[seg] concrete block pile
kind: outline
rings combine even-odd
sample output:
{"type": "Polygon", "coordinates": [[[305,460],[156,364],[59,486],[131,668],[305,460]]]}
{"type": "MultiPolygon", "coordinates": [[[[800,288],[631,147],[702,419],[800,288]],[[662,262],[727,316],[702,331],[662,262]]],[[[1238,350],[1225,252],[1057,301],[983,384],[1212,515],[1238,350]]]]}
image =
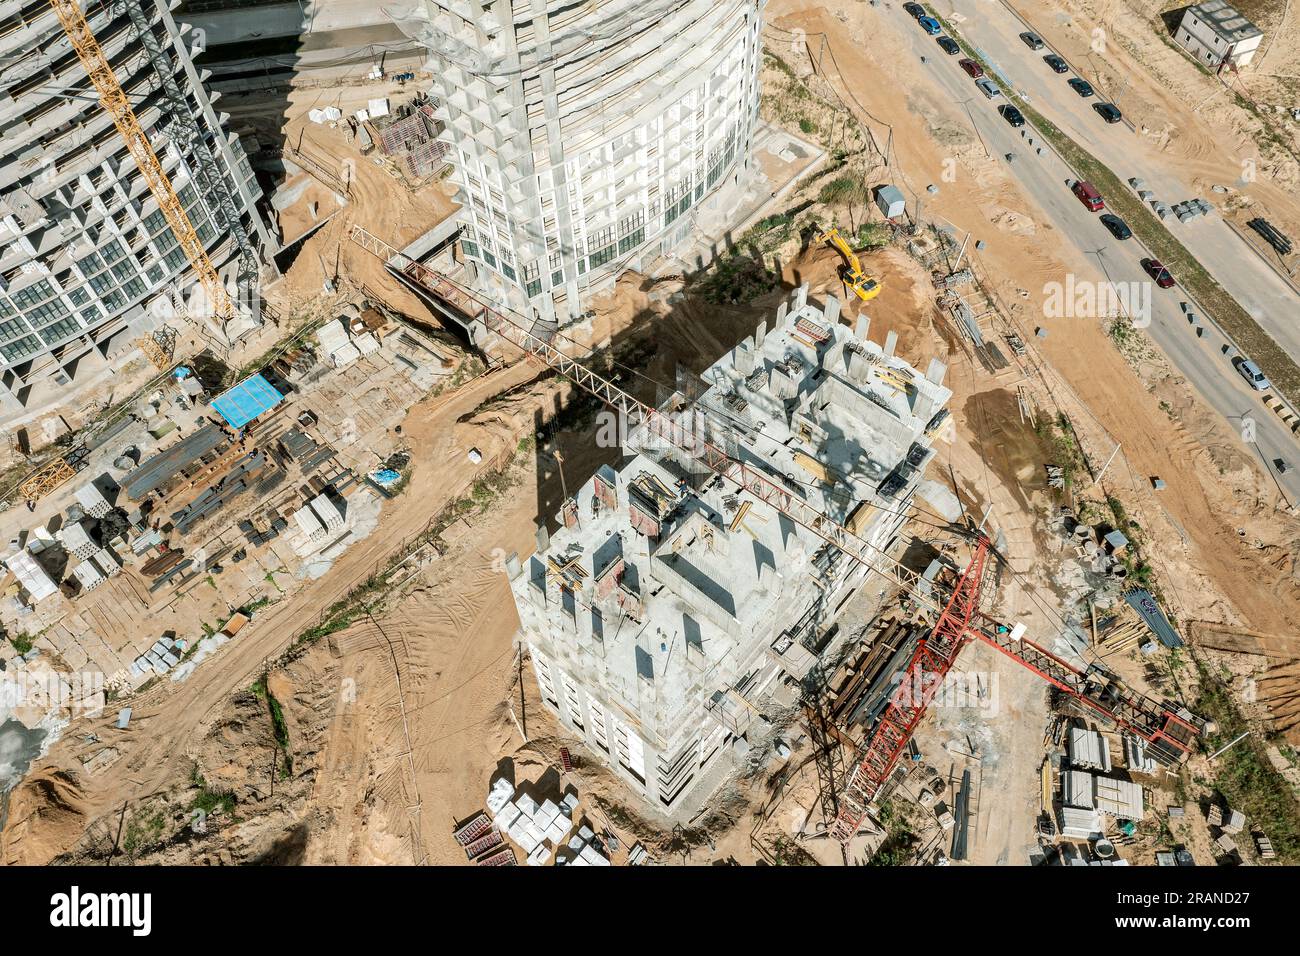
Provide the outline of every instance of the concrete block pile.
{"type": "Polygon", "coordinates": [[[539,804],[528,794],[517,791],[511,783],[503,778],[493,785],[486,802],[487,808],[497,827],[526,853],[528,865],[546,865],[573,827],[571,816],[576,803],[567,799],[560,804],[548,799],[539,804]]]}

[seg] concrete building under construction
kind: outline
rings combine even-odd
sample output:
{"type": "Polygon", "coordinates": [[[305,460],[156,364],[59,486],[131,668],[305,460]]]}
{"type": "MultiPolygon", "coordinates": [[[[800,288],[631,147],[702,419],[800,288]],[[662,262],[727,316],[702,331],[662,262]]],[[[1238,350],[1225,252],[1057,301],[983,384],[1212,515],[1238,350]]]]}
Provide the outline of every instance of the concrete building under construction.
{"type": "Polygon", "coordinates": [[[749,163],[759,106],[760,31],[765,0],[608,0],[577,5],[551,0],[409,0],[397,25],[428,48],[434,90],[459,188],[461,248],[479,285],[519,307],[562,322],[580,315],[584,299],[611,284],[618,274],[680,248],[692,235],[695,210],[732,202],[749,163]]]}
{"type": "MultiPolygon", "coordinates": [[[[828,627],[867,578],[866,568],[756,496],[705,471],[681,451],[654,450],[657,438],[641,430],[630,435],[621,468],[602,467],[561,510],[558,529],[532,558],[510,566],[516,602],[542,698],[569,730],[657,810],[675,815],[700,805],[716,784],[715,765],[728,748],[744,751],[763,696],[808,674],[828,627]]],[[[891,332],[883,346],[869,340],[865,316],[853,330],[838,321],[839,302],[830,298],[824,311],[809,303],[805,286],[752,336],[716,363],[695,383],[694,410],[685,418],[696,435],[705,419],[709,439],[880,549],[895,548],[920,476],[933,455],[930,435],[951,392],[942,385],[945,367],[935,359],[924,376],[893,354],[895,337],[891,332]]]]}
{"type": "MultiPolygon", "coordinates": [[[[0,3],[0,330],[0,415],[9,421],[68,392],[129,351],[133,340],[157,323],[147,307],[159,296],[170,296],[190,271],[189,262],[97,93],[51,4],[45,0],[0,3]]],[[[158,0],[131,0],[125,3],[89,4],[84,16],[214,265],[237,278],[245,294],[256,278],[260,261],[277,244],[256,206],[262,195],[238,139],[227,130],[192,63],[193,32],[174,20],[167,4],[158,0]]]]}

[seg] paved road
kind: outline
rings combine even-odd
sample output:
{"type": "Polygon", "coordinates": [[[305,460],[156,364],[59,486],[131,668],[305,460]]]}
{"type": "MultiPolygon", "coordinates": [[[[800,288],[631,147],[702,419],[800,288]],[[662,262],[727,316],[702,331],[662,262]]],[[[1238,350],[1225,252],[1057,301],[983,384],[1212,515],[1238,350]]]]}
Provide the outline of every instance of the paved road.
{"type": "MultiPolygon", "coordinates": [[[[1093,104],[1106,101],[1109,92],[1123,109],[1124,89],[1102,91],[1092,61],[1072,62],[1069,74],[1054,74],[1041,59],[1051,48],[1032,52],[1019,37],[1026,24],[1000,3],[983,0],[942,0],[941,14],[954,11],[963,18],[953,26],[1027,102],[1111,169],[1123,182],[1132,177],[1142,178],[1155,197],[1171,205],[1199,195],[1162,165],[1158,149],[1126,123],[1107,125],[1093,109],[1093,104]],[[1081,76],[1098,88],[1094,97],[1082,99],[1066,83],[1074,76],[1081,76]]],[[[1232,230],[1217,212],[1182,225],[1171,215],[1165,222],[1186,248],[1291,357],[1300,362],[1300,323],[1294,320],[1300,305],[1300,295],[1232,230]]]]}
{"type": "MultiPolygon", "coordinates": [[[[1050,148],[1037,157],[1020,134],[1006,123],[996,109],[1002,98],[988,102],[957,64],[958,57],[945,55],[900,7],[893,11],[916,56],[926,56],[929,74],[952,103],[966,103],[968,109],[956,113],[969,115],[987,148],[996,158],[1012,152],[1018,157],[1011,168],[1026,191],[1060,233],[1063,254],[1074,262],[1086,258],[1098,265],[1112,283],[1147,282],[1138,260],[1147,254],[1134,238],[1122,243],[1112,238],[1093,214],[1078,201],[1065,183],[1074,178],[1069,168],[1050,148]]],[[[1244,381],[1221,350],[1227,342],[1209,326],[1201,339],[1196,337],[1179,305],[1183,300],[1177,288],[1162,290],[1151,286],[1151,323],[1147,332],[1197,390],[1208,405],[1223,415],[1234,429],[1240,429],[1243,415],[1254,419],[1261,464],[1277,479],[1292,504],[1300,500],[1300,444],[1244,381]],[[1293,466],[1286,476],[1278,476],[1270,463],[1281,456],[1293,466]]],[[[981,9],[1001,11],[985,2],[981,9]]]]}

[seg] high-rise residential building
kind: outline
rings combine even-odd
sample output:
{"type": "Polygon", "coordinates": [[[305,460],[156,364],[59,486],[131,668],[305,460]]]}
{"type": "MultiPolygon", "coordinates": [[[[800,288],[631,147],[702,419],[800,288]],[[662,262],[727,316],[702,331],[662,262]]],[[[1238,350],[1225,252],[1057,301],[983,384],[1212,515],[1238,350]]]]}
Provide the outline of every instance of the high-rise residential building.
{"type": "Polygon", "coordinates": [[[398,25],[425,44],[459,191],[462,250],[480,285],[561,322],[580,314],[584,299],[611,284],[618,274],[681,248],[692,235],[694,213],[700,206],[729,201],[723,186],[739,183],[749,164],[760,99],[761,23],[766,0],[598,0],[580,5],[556,0],[411,0],[398,25]]]}
{"type": "MultiPolygon", "coordinates": [[[[89,78],[48,0],[0,0],[0,415],[14,420],[28,409],[61,398],[105,368],[157,321],[148,309],[157,296],[173,298],[178,284],[192,277],[191,266],[89,78]]],[[[118,3],[85,3],[85,17],[214,265],[239,281],[245,293],[277,242],[257,206],[262,194],[238,139],[228,131],[193,64],[194,32],[177,24],[164,0],[130,0],[118,3]]]]}
{"type": "MultiPolygon", "coordinates": [[[[752,491],[716,477],[683,454],[646,453],[644,430],[629,437],[629,457],[619,469],[605,465],[561,509],[558,528],[527,561],[507,561],[521,624],[543,703],[576,738],[660,813],[690,816],[720,782],[726,752],[746,753],[774,699],[799,697],[798,685],[828,650],[827,631],[870,573],[866,567],[752,491]]],[[[808,302],[806,285],[767,323],[705,372],[689,418],[690,434],[701,438],[701,421],[710,422],[708,440],[867,542],[867,551],[899,557],[907,542],[900,534],[924,470],[935,454],[931,441],[952,392],[942,385],[944,364],[932,359],[924,376],[894,354],[894,332],[881,344],[869,340],[865,316],[854,330],[839,322],[839,301],[829,298],[825,311],[808,302]]]]}

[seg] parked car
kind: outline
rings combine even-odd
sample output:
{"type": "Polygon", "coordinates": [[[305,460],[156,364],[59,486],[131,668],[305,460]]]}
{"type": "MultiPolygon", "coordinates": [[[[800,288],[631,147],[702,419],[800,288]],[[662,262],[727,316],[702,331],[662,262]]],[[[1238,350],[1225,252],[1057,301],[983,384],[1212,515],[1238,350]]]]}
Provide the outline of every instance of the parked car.
{"type": "Polygon", "coordinates": [[[958,55],[961,51],[960,46],[953,40],[950,37],[941,35],[936,38],[937,44],[949,55],[958,55]]]}
{"type": "Polygon", "coordinates": [[[1141,263],[1142,267],[1160,288],[1171,288],[1175,283],[1173,277],[1160,261],[1152,258],[1142,258],[1141,263]]]}
{"type": "Polygon", "coordinates": [[[923,5],[913,2],[908,2],[903,5],[904,10],[915,19],[919,19],[926,14],[923,5]]]}
{"type": "Polygon", "coordinates": [[[1043,57],[1044,62],[1056,73],[1061,74],[1068,72],[1069,68],[1065,60],[1055,54],[1048,54],[1043,57]]]}
{"type": "Polygon", "coordinates": [[[1122,218],[1111,213],[1106,213],[1100,216],[1100,220],[1115,238],[1122,241],[1131,238],[1132,232],[1122,218]]]}
{"type": "Polygon", "coordinates": [[[941,33],[942,28],[939,22],[931,16],[920,16],[917,21],[929,35],[936,36],[941,33]]]}
{"type": "Polygon", "coordinates": [[[968,58],[964,58],[958,61],[958,65],[972,78],[978,79],[984,76],[983,68],[974,61],[968,58]]]}
{"type": "Polygon", "coordinates": [[[988,99],[998,98],[1001,94],[1000,90],[992,80],[987,78],[976,79],[976,85],[988,99]]]}
{"type": "Polygon", "coordinates": [[[1103,198],[1095,186],[1088,182],[1080,180],[1075,182],[1071,188],[1078,199],[1091,211],[1099,211],[1105,208],[1103,198]]]}
{"type": "Polygon", "coordinates": [[[1257,364],[1247,359],[1242,359],[1236,365],[1239,372],[1251,387],[1256,390],[1261,391],[1269,389],[1272,385],[1257,364]]]}
{"type": "Polygon", "coordinates": [[[1008,104],[999,107],[999,112],[1010,126],[1014,128],[1019,128],[1025,126],[1025,119],[1022,113],[1015,106],[1008,104]]]}
{"type": "Polygon", "coordinates": [[[1085,98],[1091,97],[1094,93],[1093,88],[1089,82],[1081,78],[1076,77],[1069,80],[1068,84],[1080,97],[1085,98]]]}
{"type": "Polygon", "coordinates": [[[1019,34],[1020,39],[1032,50],[1036,51],[1044,48],[1044,41],[1037,34],[1027,31],[1019,34]]]}
{"type": "Polygon", "coordinates": [[[1094,110],[1109,124],[1119,123],[1122,119],[1122,114],[1120,110],[1111,103],[1098,103],[1093,105],[1094,110]]]}

